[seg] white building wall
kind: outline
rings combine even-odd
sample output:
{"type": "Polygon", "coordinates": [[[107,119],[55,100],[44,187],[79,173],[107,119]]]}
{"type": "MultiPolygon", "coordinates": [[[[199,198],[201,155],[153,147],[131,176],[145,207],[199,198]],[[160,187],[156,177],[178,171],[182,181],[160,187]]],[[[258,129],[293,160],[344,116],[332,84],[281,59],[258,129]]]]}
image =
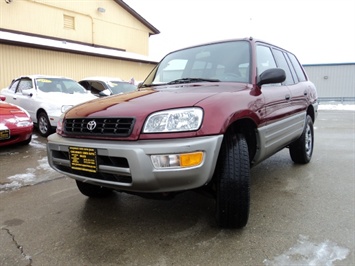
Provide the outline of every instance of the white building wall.
{"type": "Polygon", "coordinates": [[[325,100],[355,101],[355,63],[345,63],[343,64],[329,64],[307,65],[303,65],[304,68],[310,80],[314,83],[317,88],[318,94],[320,101],[325,100]]]}

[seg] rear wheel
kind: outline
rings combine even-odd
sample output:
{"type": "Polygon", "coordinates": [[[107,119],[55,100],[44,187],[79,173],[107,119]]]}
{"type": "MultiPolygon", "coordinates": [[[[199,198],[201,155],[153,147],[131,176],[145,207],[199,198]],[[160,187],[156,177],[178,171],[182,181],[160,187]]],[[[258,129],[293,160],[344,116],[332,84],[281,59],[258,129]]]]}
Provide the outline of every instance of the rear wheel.
{"type": "Polygon", "coordinates": [[[313,153],[314,139],[314,135],[313,122],[311,117],[307,115],[306,120],[306,124],[303,132],[300,138],[294,142],[289,146],[289,151],[291,158],[295,163],[304,164],[310,162],[313,153]]]}
{"type": "Polygon", "coordinates": [[[82,194],[88,197],[93,198],[100,198],[107,197],[113,194],[113,192],[111,189],[99,186],[94,185],[76,180],[76,183],[79,190],[82,194]]]}
{"type": "Polygon", "coordinates": [[[243,135],[230,131],[225,134],[218,160],[215,174],[216,182],[216,217],[218,225],[224,228],[243,228],[247,223],[249,215],[250,197],[250,166],[247,143],[243,135]]]}
{"type": "Polygon", "coordinates": [[[38,115],[38,129],[41,136],[46,137],[52,133],[52,128],[50,122],[46,113],[44,112],[40,112],[38,115]]]}

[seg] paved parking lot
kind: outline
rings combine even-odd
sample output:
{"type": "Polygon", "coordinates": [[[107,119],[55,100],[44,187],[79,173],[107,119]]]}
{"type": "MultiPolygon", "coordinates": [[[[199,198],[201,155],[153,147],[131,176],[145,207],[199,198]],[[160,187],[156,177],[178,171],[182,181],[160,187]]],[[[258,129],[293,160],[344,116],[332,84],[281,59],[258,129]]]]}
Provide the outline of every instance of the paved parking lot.
{"type": "Polygon", "coordinates": [[[88,199],[78,191],[73,180],[51,170],[46,162],[45,139],[35,135],[29,147],[4,148],[0,150],[0,265],[291,265],[355,265],[355,229],[355,111],[320,111],[315,127],[315,150],[311,163],[303,166],[293,164],[286,149],[252,169],[251,209],[249,223],[243,230],[222,230],[216,226],[214,218],[214,200],[192,192],[184,193],[169,201],[149,200],[126,194],[118,194],[114,197],[102,200],[88,199]]]}

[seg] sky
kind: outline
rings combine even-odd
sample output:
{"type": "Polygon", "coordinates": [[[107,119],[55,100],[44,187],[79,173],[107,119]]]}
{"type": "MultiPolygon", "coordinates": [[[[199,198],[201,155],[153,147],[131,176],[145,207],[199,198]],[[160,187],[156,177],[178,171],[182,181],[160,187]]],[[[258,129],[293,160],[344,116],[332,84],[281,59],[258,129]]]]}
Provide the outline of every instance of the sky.
{"type": "Polygon", "coordinates": [[[151,36],[149,42],[149,56],[159,61],[168,52],[193,45],[212,41],[237,38],[252,37],[266,41],[293,52],[303,64],[351,63],[355,63],[355,0],[211,0],[123,0],[125,2],[151,24],[160,31],[160,34],[151,36]]]}

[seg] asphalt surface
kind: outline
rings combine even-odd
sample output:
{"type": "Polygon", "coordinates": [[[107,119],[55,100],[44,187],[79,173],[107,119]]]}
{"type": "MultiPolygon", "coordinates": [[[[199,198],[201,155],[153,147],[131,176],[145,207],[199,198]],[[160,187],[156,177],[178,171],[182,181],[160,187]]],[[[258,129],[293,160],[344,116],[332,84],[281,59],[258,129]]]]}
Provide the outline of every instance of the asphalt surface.
{"type": "Polygon", "coordinates": [[[192,192],[186,192],[169,201],[150,200],[126,194],[118,194],[108,199],[94,200],[81,195],[72,179],[63,176],[51,170],[46,163],[45,139],[35,135],[30,146],[5,148],[0,149],[0,265],[228,265],[355,265],[355,181],[355,111],[320,111],[315,127],[315,148],[312,160],[308,165],[294,165],[285,149],[252,169],[251,206],[249,222],[243,230],[228,230],[217,228],[214,217],[214,200],[203,195],[192,192]]]}

